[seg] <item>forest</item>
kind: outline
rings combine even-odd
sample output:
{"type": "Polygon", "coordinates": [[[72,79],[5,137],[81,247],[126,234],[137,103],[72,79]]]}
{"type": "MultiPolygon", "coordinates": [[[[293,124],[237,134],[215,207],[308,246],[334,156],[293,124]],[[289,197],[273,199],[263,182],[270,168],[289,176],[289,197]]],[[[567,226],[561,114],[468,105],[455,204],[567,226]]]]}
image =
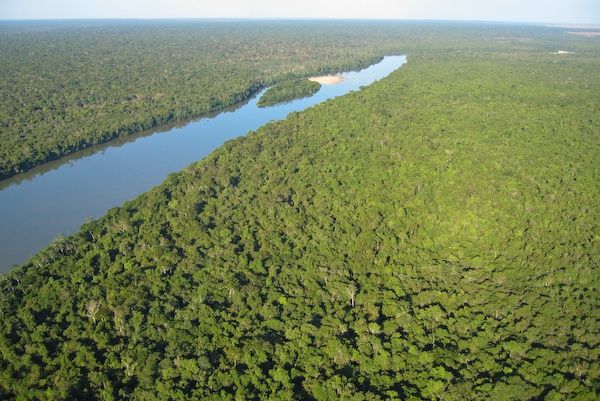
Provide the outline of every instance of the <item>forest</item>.
{"type": "Polygon", "coordinates": [[[268,89],[260,98],[257,104],[260,107],[266,107],[310,96],[318,92],[321,86],[318,82],[311,81],[308,79],[296,79],[278,83],[268,89]]]}
{"type": "MultiPolygon", "coordinates": [[[[0,398],[24,400],[377,400],[494,400],[595,401],[600,395],[600,102],[600,38],[573,37],[556,28],[483,25],[382,24],[371,35],[385,37],[408,54],[408,63],[388,77],[365,88],[272,123],[224,145],[204,159],[169,177],[163,184],[84,226],[75,235],[60,237],[25,264],[0,277],[0,398]],[[561,48],[573,54],[554,54],[561,48]]],[[[302,76],[319,63],[287,73],[302,76]]],[[[372,37],[349,39],[368,44],[372,37]]],[[[362,57],[372,51],[356,46],[362,57]]]]}

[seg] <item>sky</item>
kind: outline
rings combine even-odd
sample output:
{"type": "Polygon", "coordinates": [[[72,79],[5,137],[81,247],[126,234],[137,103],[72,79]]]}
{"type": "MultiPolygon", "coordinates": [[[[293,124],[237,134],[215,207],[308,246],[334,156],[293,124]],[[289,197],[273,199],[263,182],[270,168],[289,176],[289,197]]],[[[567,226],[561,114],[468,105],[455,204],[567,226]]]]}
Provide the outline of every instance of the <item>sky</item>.
{"type": "Polygon", "coordinates": [[[143,19],[166,18],[350,18],[373,19],[425,19],[565,23],[600,24],[600,0],[0,0],[0,19],[62,19],[85,18],[138,18],[143,19]]]}

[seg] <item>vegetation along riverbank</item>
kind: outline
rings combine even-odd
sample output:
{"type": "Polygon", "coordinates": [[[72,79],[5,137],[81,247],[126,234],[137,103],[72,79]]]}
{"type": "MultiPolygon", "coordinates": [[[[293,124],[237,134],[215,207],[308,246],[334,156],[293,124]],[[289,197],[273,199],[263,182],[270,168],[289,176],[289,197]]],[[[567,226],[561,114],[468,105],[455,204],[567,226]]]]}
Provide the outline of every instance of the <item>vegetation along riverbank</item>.
{"type": "Polygon", "coordinates": [[[259,107],[266,107],[282,103],[288,102],[293,100],[310,96],[319,91],[321,84],[317,82],[311,81],[308,79],[297,79],[295,80],[286,81],[276,84],[267,90],[261,97],[257,103],[259,107]]]}

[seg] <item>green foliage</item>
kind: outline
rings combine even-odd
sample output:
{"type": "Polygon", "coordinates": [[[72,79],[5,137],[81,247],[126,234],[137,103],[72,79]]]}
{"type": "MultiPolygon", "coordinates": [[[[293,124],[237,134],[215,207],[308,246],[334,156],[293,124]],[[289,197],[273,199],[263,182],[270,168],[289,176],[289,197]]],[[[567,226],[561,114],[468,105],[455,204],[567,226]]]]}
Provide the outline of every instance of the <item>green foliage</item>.
{"type": "Polygon", "coordinates": [[[318,82],[314,82],[307,79],[298,79],[294,80],[286,81],[274,85],[270,88],[262,95],[257,104],[260,107],[265,107],[287,102],[297,99],[310,96],[318,92],[321,86],[318,82]]]}
{"type": "Polygon", "coordinates": [[[600,391],[600,203],[600,62],[597,41],[570,37],[545,28],[489,27],[476,28],[430,27],[403,68],[371,86],[268,125],[243,138],[232,140],[203,160],[168,178],[162,185],[83,227],[74,236],[62,238],[5,277],[0,284],[0,396],[11,399],[252,400],[594,400],[600,391]],[[565,57],[549,53],[557,46],[577,52],[565,57]]]}

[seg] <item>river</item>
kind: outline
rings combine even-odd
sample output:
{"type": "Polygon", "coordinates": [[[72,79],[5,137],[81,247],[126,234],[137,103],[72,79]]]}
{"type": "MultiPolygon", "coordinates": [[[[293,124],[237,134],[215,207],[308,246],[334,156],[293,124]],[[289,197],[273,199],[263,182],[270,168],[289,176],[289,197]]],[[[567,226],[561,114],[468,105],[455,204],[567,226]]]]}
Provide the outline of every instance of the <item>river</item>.
{"type": "Polygon", "coordinates": [[[260,108],[256,105],[260,94],[231,110],[183,124],[167,126],[133,135],[107,144],[95,146],[0,182],[0,272],[6,272],[15,264],[23,263],[61,234],[69,234],[77,231],[87,219],[101,217],[109,210],[161,183],[169,173],[178,171],[193,162],[201,159],[226,141],[255,130],[271,121],[284,119],[289,113],[300,111],[329,99],[346,94],[387,76],[406,62],[406,56],[387,56],[381,61],[362,70],[343,73],[344,81],[334,85],[323,85],[317,93],[310,97],[271,107],[260,108]]]}

